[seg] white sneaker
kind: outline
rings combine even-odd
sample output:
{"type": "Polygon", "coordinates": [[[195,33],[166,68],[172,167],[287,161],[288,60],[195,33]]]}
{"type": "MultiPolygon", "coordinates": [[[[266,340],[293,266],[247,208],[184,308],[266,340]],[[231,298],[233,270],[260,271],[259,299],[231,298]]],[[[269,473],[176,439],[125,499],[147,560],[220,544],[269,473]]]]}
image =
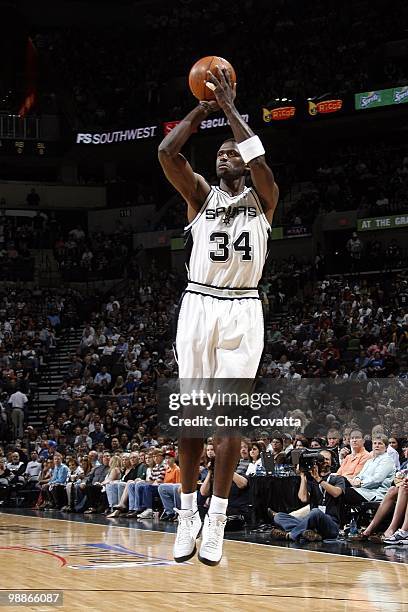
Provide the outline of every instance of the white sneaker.
{"type": "Polygon", "coordinates": [[[408,533],[404,532],[400,529],[398,529],[393,535],[385,539],[384,538],[384,543],[389,544],[397,544],[408,545],[408,533]]]}
{"type": "Polygon", "coordinates": [[[174,509],[178,516],[178,527],[173,552],[174,560],[179,563],[186,561],[193,557],[196,551],[196,540],[201,530],[202,524],[198,511],[174,509]]]}
{"type": "Polygon", "coordinates": [[[227,520],[226,514],[207,514],[205,518],[202,534],[202,538],[200,550],[198,556],[199,560],[206,565],[215,566],[221,561],[223,549],[223,545],[224,531],[227,520]]]}
{"type": "Polygon", "coordinates": [[[137,518],[140,519],[149,519],[153,518],[153,510],[151,509],[147,509],[140,513],[137,518]]]}

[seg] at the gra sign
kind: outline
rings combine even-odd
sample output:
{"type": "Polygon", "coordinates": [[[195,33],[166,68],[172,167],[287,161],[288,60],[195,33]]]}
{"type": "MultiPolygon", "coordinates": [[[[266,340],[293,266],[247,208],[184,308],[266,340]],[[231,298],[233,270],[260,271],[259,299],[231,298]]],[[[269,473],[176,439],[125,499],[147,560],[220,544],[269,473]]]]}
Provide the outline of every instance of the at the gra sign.
{"type": "Polygon", "coordinates": [[[121,130],[111,132],[99,133],[78,133],[76,137],[76,144],[102,144],[123,142],[149,138],[156,136],[157,126],[151,126],[149,127],[145,127],[133,129],[121,130]]]}
{"type": "MultiPolygon", "coordinates": [[[[200,125],[200,129],[207,129],[220,127],[224,127],[228,125],[229,125],[229,121],[224,117],[215,117],[217,118],[210,119],[203,121],[200,125]]],[[[249,121],[249,115],[247,114],[240,115],[247,124],[249,121]]]]}

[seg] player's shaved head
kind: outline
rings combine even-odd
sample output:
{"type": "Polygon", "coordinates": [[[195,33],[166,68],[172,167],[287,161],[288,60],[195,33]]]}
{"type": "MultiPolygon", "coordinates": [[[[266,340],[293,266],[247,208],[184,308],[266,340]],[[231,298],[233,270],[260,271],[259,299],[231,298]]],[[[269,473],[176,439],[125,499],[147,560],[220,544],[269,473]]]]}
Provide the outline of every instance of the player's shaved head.
{"type": "Polygon", "coordinates": [[[229,138],[225,140],[221,143],[220,148],[223,146],[227,143],[235,143],[233,144],[237,145],[236,140],[233,138],[229,138]]]}

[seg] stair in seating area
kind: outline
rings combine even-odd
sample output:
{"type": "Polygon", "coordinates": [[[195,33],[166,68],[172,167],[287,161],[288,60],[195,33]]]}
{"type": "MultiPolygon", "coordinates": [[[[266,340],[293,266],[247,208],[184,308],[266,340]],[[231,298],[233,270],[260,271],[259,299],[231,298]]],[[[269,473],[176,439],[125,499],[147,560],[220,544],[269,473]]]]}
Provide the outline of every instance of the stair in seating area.
{"type": "Polygon", "coordinates": [[[46,365],[42,370],[42,374],[38,386],[38,409],[30,411],[28,418],[29,426],[38,427],[44,424],[49,408],[54,406],[58,396],[58,392],[62,384],[71,360],[71,356],[76,353],[79,346],[83,328],[67,330],[59,337],[56,349],[50,354],[46,365]]]}

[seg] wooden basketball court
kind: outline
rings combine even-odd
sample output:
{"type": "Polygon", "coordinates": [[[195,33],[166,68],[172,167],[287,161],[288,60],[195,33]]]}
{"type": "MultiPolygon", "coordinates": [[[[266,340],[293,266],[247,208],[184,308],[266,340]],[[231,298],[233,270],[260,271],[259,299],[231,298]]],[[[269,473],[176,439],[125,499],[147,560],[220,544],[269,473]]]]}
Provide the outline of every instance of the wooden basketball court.
{"type": "Polygon", "coordinates": [[[96,524],[0,513],[0,595],[6,590],[30,589],[34,590],[63,591],[63,607],[50,607],[39,604],[26,606],[24,610],[111,611],[123,610],[166,611],[197,610],[204,611],[247,611],[255,608],[288,612],[297,610],[330,611],[408,611],[408,567],[402,563],[356,558],[282,547],[231,541],[226,541],[223,562],[215,569],[202,565],[196,558],[185,564],[175,564],[172,560],[173,534],[116,526],[105,526],[96,524]]]}

